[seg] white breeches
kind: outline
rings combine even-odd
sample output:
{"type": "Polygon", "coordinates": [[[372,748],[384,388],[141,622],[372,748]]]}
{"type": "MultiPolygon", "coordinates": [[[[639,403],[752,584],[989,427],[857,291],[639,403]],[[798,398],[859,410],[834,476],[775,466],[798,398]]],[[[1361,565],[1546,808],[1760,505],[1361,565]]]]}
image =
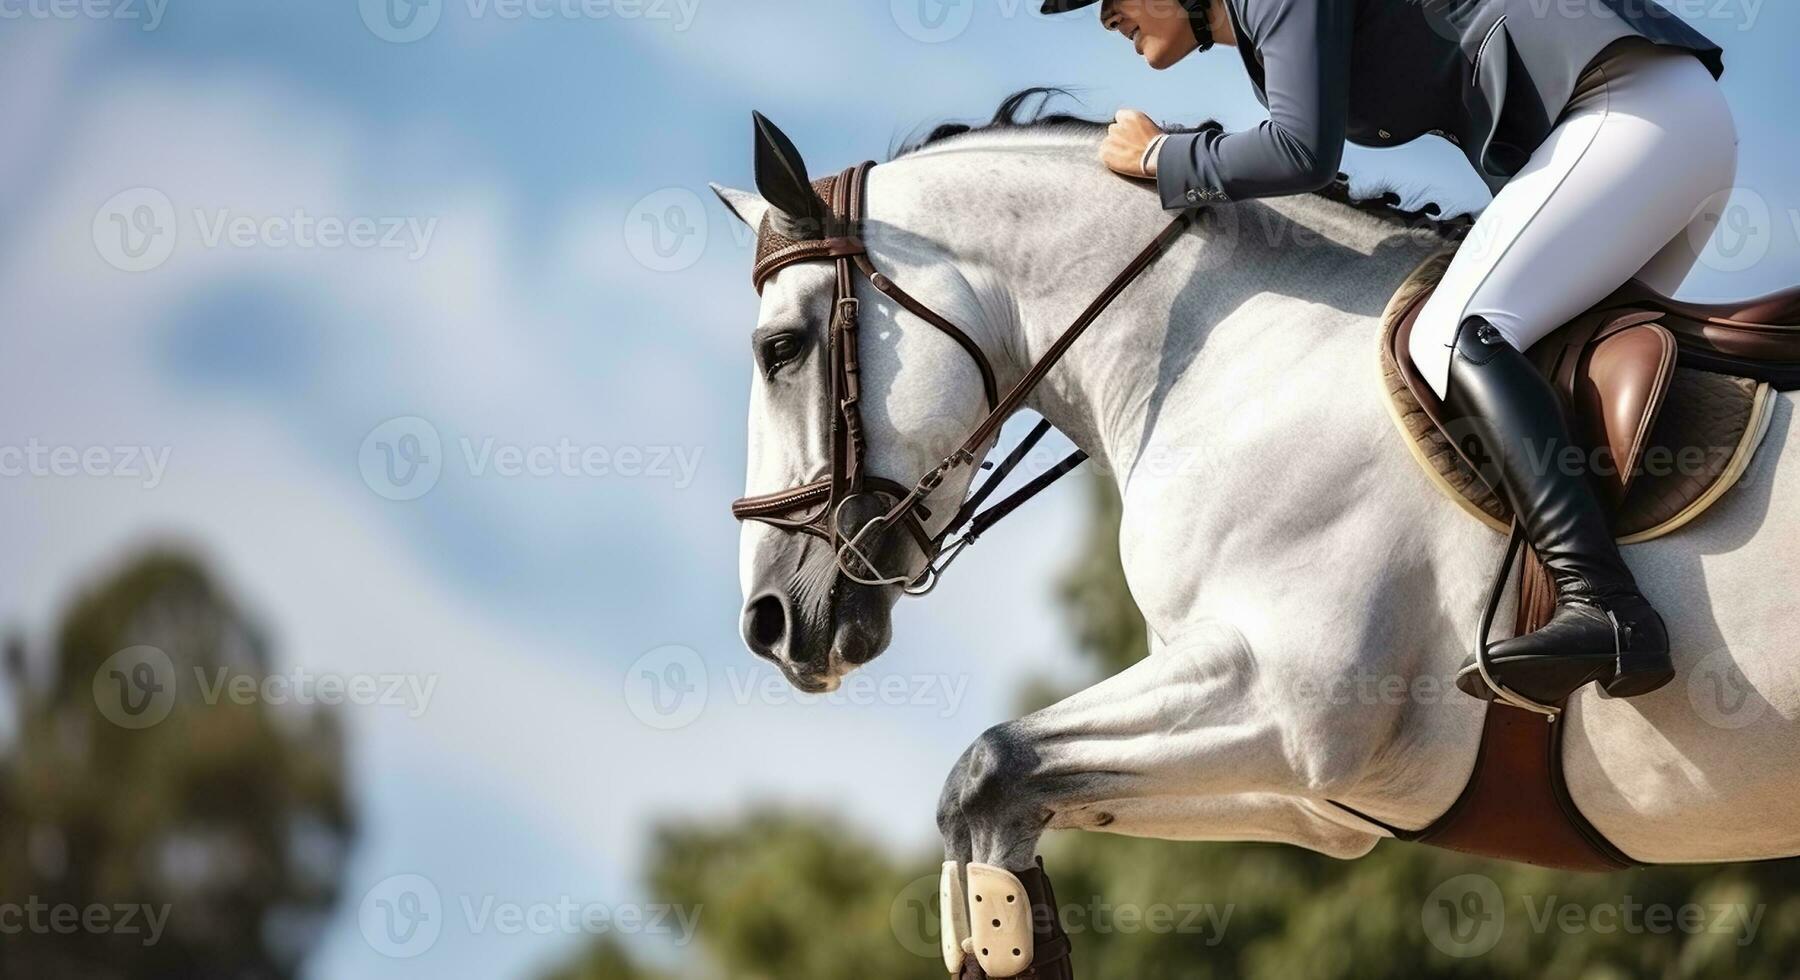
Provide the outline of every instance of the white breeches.
{"type": "Polygon", "coordinates": [[[1583,312],[1634,276],[1671,295],[1690,271],[1712,233],[1737,174],[1737,136],[1730,110],[1719,86],[1701,62],[1688,53],[1642,43],[1623,46],[1584,74],[1563,117],[1526,166],[1499,191],[1474,225],[1420,316],[1411,339],[1411,358],[1441,398],[1447,385],[1451,346],[1461,323],[1473,315],[1487,319],[1514,346],[1522,351],[1583,312]]]}

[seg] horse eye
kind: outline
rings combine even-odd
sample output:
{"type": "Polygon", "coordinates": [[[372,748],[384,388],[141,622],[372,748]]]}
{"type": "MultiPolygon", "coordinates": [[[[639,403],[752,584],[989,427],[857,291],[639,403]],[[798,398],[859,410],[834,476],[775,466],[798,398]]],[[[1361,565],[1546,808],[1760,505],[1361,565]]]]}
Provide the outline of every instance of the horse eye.
{"type": "Polygon", "coordinates": [[[772,336],[760,345],[759,355],[765,374],[772,374],[781,366],[797,358],[801,351],[802,345],[798,336],[783,333],[772,336]]]}

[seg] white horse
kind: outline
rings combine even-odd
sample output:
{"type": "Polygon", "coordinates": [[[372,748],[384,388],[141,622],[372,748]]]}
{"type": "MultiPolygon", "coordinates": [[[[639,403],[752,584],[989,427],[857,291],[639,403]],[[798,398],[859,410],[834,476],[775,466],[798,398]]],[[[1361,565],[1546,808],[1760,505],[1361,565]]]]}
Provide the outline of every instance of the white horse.
{"type": "MultiPolygon", "coordinates": [[[[949,860],[1028,870],[1045,828],[1080,828],[1167,839],[1287,842],[1346,859],[1367,853],[1387,831],[1325,801],[1339,801],[1392,827],[1423,828],[1456,800],[1472,768],[1486,705],[1454,690],[1503,541],[1436,491],[1410,458],[1378,395],[1377,338],[1383,307],[1404,277],[1443,241],[1362,210],[1312,195],[1222,205],[1183,237],[1076,345],[1029,403],[1116,478],[1122,499],[1121,556],[1132,595],[1150,626],[1150,657],[1054,706],[984,732],[951,772],[938,813],[949,860]]],[[[1780,395],[1769,437],[1742,483],[1705,517],[1677,535],[1626,549],[1634,573],[1668,618],[1679,682],[1628,702],[1577,693],[1562,720],[1567,788],[1589,821],[1630,857],[1648,863],[1728,861],[1800,854],[1800,645],[1789,619],[1800,584],[1800,465],[1776,465],[1795,452],[1794,396],[1780,395]]],[[[973,335],[1008,387],[1167,218],[1151,188],[1113,176],[1095,160],[1100,130],[1070,123],[977,131],[930,144],[871,172],[865,240],[876,267],[973,335]]],[[[898,588],[837,587],[830,548],[819,539],[750,522],[740,541],[746,641],[802,685],[826,687],[885,648],[898,588]]],[[[870,471],[908,485],[942,457],[984,412],[978,375],[963,349],[861,283],[862,363],[870,471]]],[[[788,267],[770,282],[761,300],[750,410],[748,493],[763,493],[815,479],[825,468],[825,342],[833,276],[829,264],[788,267]]],[[[769,206],[758,194],[714,188],[753,229],[769,206]]],[[[967,482],[952,481],[929,500],[932,515],[949,514],[967,482]]]]}

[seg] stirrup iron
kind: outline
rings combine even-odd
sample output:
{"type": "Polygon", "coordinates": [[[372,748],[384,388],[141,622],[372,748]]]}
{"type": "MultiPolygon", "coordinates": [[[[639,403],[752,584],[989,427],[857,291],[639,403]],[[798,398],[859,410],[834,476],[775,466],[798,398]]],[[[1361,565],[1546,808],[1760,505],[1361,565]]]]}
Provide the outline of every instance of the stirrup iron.
{"type": "MultiPolygon", "coordinates": [[[[1488,636],[1516,560],[1524,545],[1524,528],[1521,521],[1514,519],[1503,560],[1495,579],[1479,625],[1475,643],[1476,666],[1483,681],[1498,701],[1517,708],[1545,716],[1547,722],[1554,723],[1561,714],[1562,707],[1541,703],[1516,692],[1500,683],[1490,671],[1488,636]]],[[[1615,637],[1617,628],[1615,619],[1615,637]]]]}

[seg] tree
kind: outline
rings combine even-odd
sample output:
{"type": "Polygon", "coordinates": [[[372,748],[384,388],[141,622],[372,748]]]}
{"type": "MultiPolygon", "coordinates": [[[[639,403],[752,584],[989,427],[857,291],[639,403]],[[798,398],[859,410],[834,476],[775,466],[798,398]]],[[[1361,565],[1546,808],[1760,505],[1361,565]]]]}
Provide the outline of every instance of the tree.
{"type": "Polygon", "coordinates": [[[35,663],[16,640],[6,656],[15,730],[0,756],[0,902],[13,909],[13,933],[0,941],[0,975],[39,978],[292,977],[335,902],[354,824],[343,781],[344,739],[335,715],[218,696],[220,677],[265,678],[270,666],[267,641],[191,555],[161,549],[134,558],[78,597],[64,613],[48,655],[35,663]]]}

